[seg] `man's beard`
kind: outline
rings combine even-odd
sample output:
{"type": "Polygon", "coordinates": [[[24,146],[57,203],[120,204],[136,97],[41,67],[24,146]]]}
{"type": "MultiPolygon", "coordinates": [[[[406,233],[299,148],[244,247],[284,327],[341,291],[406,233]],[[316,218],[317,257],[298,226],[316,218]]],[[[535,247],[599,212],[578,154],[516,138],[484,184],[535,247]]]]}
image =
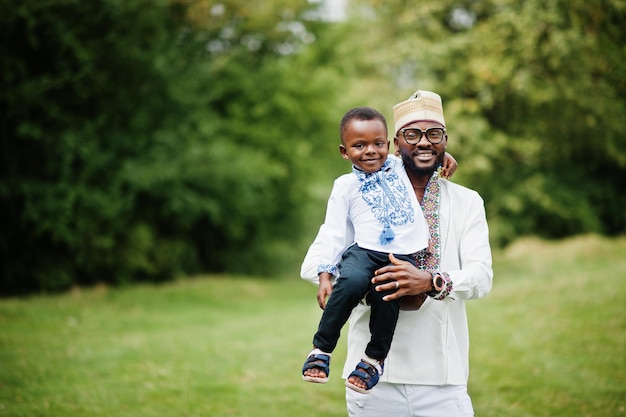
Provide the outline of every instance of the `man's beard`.
{"type": "Polygon", "coordinates": [[[442,165],[444,157],[444,153],[440,154],[437,159],[432,165],[425,167],[417,167],[412,156],[410,153],[401,153],[402,160],[406,170],[418,176],[430,176],[442,165]]]}

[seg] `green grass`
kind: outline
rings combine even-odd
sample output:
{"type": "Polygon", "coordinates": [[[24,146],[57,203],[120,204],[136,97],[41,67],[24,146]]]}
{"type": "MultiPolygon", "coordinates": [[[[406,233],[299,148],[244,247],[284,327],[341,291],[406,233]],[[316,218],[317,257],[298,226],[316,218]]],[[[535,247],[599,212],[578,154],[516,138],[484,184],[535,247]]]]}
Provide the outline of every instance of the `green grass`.
{"type": "MultiPolygon", "coordinates": [[[[313,286],[295,277],[288,280],[269,280],[239,277],[214,276],[188,279],[166,285],[78,290],[62,295],[0,300],[0,416],[20,417],[25,416],[95,417],[102,416],[286,416],[345,416],[343,381],[339,377],[345,346],[343,338],[334,358],[330,384],[324,385],[302,383],[299,371],[320,315],[313,286]]],[[[472,346],[470,388],[477,416],[626,416],[626,238],[616,239],[585,237],[554,243],[531,240],[522,241],[495,257],[495,282],[493,292],[485,299],[468,303],[472,346]]]]}
{"type": "Polygon", "coordinates": [[[478,416],[626,416],[626,239],[610,240],[584,236],[554,244],[533,240],[522,241],[497,257],[494,265],[495,285],[488,297],[477,302],[468,303],[472,344],[470,389],[478,416]]]}

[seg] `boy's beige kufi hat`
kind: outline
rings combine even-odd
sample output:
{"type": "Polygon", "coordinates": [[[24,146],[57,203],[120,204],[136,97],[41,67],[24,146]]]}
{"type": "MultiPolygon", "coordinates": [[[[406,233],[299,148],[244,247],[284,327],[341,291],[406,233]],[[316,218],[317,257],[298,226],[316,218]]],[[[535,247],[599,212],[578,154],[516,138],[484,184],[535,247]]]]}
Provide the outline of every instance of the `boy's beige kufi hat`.
{"type": "Polygon", "coordinates": [[[445,122],[444,118],[441,98],[438,94],[429,91],[417,90],[409,99],[400,103],[396,104],[393,108],[395,127],[395,135],[403,127],[415,121],[433,121],[439,123],[445,128],[445,122]]]}

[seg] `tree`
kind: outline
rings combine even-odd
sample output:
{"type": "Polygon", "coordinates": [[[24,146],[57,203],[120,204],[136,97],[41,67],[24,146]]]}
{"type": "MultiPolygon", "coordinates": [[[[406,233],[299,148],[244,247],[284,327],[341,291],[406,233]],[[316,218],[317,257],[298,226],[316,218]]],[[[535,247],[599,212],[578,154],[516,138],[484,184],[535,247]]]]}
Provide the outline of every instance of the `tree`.
{"type": "Polygon", "coordinates": [[[3,41],[0,56],[3,68],[0,124],[2,157],[0,172],[0,290],[3,294],[65,289],[74,284],[117,283],[144,280],[157,281],[203,271],[260,271],[278,262],[271,256],[276,243],[297,236],[306,194],[302,185],[315,167],[308,155],[315,146],[326,141],[334,127],[335,110],[327,105],[338,79],[331,70],[319,77],[302,49],[316,38],[313,30],[322,30],[323,24],[305,18],[311,7],[306,1],[245,3],[232,0],[217,4],[201,0],[121,1],[86,2],[53,0],[45,3],[30,1],[3,6],[2,25],[3,41]]]}
{"type": "Polygon", "coordinates": [[[450,137],[450,149],[461,162],[457,179],[481,192],[485,198],[495,243],[507,243],[521,235],[532,234],[553,238],[587,232],[618,234],[626,231],[626,212],[620,208],[626,204],[626,144],[622,133],[626,127],[626,62],[623,58],[623,46],[626,41],[626,10],[621,1],[527,1],[493,0],[489,1],[421,1],[412,7],[403,2],[364,1],[368,15],[376,21],[368,23],[368,32],[385,50],[376,55],[386,65],[388,77],[396,80],[407,96],[416,88],[433,89],[443,96],[450,137]]]}

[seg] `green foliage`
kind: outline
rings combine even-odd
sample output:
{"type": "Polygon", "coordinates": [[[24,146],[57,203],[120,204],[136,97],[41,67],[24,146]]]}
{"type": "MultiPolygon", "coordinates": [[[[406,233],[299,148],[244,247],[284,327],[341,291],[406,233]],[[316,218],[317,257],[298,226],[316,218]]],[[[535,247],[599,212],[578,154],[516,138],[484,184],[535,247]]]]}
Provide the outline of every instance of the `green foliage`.
{"type": "Polygon", "coordinates": [[[65,1],[51,1],[46,3],[28,2],[7,9],[2,25],[5,38],[12,41],[2,43],[2,141],[1,226],[0,257],[2,265],[1,290],[8,292],[20,292],[35,289],[61,290],[76,282],[91,282],[99,280],[125,281],[131,278],[126,266],[121,264],[116,254],[133,239],[126,234],[132,223],[129,213],[134,201],[119,173],[124,161],[142,152],[149,145],[151,124],[159,123],[158,116],[167,112],[166,86],[163,75],[153,68],[155,53],[171,44],[172,31],[164,24],[172,11],[165,3],[127,2],[110,1],[85,4],[65,1]],[[139,106],[144,101],[151,102],[150,108],[139,106]]]}
{"type": "Polygon", "coordinates": [[[392,101],[397,102],[418,88],[431,89],[442,94],[450,138],[450,150],[461,163],[456,180],[480,191],[485,198],[495,244],[508,243],[520,235],[533,234],[554,238],[585,232],[616,234],[626,231],[626,193],[626,143],[623,133],[626,127],[626,68],[623,46],[626,42],[626,9],[622,1],[515,1],[503,0],[481,1],[421,1],[409,7],[406,2],[355,1],[366,6],[370,20],[356,36],[368,38],[370,44],[383,45],[373,59],[384,57],[386,77],[396,80],[402,93],[392,101]]]}
{"type": "Polygon", "coordinates": [[[122,283],[140,280],[162,281],[183,273],[228,270],[266,270],[279,262],[273,243],[296,238],[308,196],[304,184],[316,167],[308,155],[332,135],[339,112],[329,105],[339,78],[332,70],[317,76],[309,55],[302,52],[324,25],[303,20],[310,7],[306,1],[264,2],[255,6],[234,1],[216,5],[206,1],[120,1],[84,2],[55,0],[42,3],[31,1],[7,8],[1,19],[4,39],[0,53],[2,65],[2,158],[0,190],[0,292],[5,293],[64,289],[75,284],[122,283]]]}
{"type": "Polygon", "coordinates": [[[267,271],[276,274],[298,261],[320,220],[332,178],[350,169],[337,154],[339,118],[348,108],[364,104],[380,109],[392,121],[391,106],[419,88],[432,89],[443,96],[450,137],[450,150],[461,163],[455,180],[478,190],[486,200],[494,243],[505,244],[524,234],[558,237],[584,232],[616,234],[626,230],[626,140],[626,63],[624,56],[626,13],[623,2],[606,0],[541,2],[424,0],[411,5],[401,1],[352,0],[349,21],[332,23],[314,19],[318,3],[301,0],[251,2],[195,0],[105,0],[97,2],[62,0],[13,2],[0,0],[0,65],[0,294],[61,290],[77,284],[167,280],[177,275],[209,271],[267,271]]]}
{"type": "Polygon", "coordinates": [[[439,71],[444,87],[442,92],[453,99],[455,90],[460,92],[464,102],[476,102],[477,113],[464,111],[459,105],[459,115],[484,118],[490,128],[483,136],[472,134],[471,130],[454,130],[468,139],[469,153],[460,147],[460,156],[478,152],[491,144],[483,138],[501,135],[507,140],[496,143],[497,151],[489,175],[472,178],[472,166],[463,176],[472,184],[485,190],[489,210],[499,221],[508,223],[510,231],[500,233],[500,240],[510,241],[521,234],[537,234],[548,237],[560,237],[588,231],[610,234],[622,233],[626,228],[626,215],[613,209],[626,204],[624,193],[614,191],[625,188],[626,146],[622,133],[626,127],[623,115],[626,110],[626,68],[623,61],[623,45],[626,40],[626,10],[621,10],[617,2],[585,2],[549,3],[531,1],[492,9],[466,33],[459,35],[461,47],[452,49],[451,54],[464,61],[469,71],[456,79],[448,76],[443,68],[439,71]],[[489,181],[491,185],[478,185],[489,181]]]}

